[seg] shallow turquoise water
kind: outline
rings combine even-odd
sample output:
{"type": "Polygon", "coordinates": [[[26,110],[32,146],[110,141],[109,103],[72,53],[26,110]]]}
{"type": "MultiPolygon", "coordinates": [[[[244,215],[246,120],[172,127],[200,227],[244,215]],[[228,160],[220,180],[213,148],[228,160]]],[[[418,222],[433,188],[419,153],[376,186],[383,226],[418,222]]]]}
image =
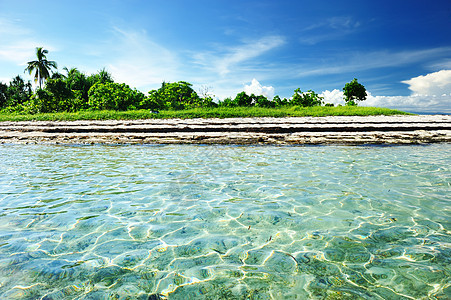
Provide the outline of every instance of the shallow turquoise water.
{"type": "Polygon", "coordinates": [[[422,146],[368,147],[329,146],[313,147],[263,147],[174,145],[170,146],[80,146],[0,145],[0,299],[157,299],[156,295],[171,299],[354,299],[451,299],[451,213],[450,189],[451,144],[422,146]]]}

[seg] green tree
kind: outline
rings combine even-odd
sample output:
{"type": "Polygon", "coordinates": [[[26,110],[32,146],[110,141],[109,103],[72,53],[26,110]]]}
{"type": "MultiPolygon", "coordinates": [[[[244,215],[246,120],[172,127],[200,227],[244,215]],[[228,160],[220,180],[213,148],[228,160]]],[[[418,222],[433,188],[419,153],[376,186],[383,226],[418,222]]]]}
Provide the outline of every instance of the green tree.
{"type": "Polygon", "coordinates": [[[64,67],[63,66],[63,70],[66,71],[67,75],[63,77],[67,78],[74,77],[75,74],[80,72],[79,71],[77,68],[73,67],[69,69],[70,68],[64,67]]]}
{"type": "Polygon", "coordinates": [[[274,105],[278,107],[287,106],[289,104],[288,100],[285,98],[281,99],[280,96],[276,95],[273,99],[273,102],[276,104],[274,105]]]}
{"type": "Polygon", "coordinates": [[[232,101],[230,98],[223,99],[225,100],[219,102],[219,106],[232,107],[240,106],[243,107],[251,107],[255,106],[260,107],[266,107],[268,108],[277,106],[275,102],[270,100],[266,97],[263,95],[258,95],[258,96],[254,94],[248,95],[245,91],[238,93],[232,101]]]}
{"type": "Polygon", "coordinates": [[[66,82],[62,79],[48,79],[45,90],[47,90],[51,95],[49,96],[53,97],[52,102],[53,104],[48,107],[54,107],[52,111],[75,111],[81,108],[75,105],[75,101],[74,92],[67,86],[66,82]]]}
{"type": "Polygon", "coordinates": [[[157,110],[164,109],[165,107],[165,102],[162,95],[159,94],[158,90],[151,90],[150,92],[149,90],[149,95],[143,99],[139,105],[139,108],[144,109],[157,110]]]}
{"type": "MultiPolygon", "coordinates": [[[[253,98],[255,98],[248,95],[244,92],[244,91],[237,94],[233,101],[236,105],[237,106],[241,106],[248,107],[253,106],[253,98]]],[[[253,94],[252,96],[254,96],[253,94]]]]}
{"type": "MultiPolygon", "coordinates": [[[[66,84],[69,89],[73,91],[76,96],[76,98],[84,103],[82,106],[86,106],[88,102],[89,96],[88,94],[91,87],[97,83],[112,83],[114,82],[110,73],[103,69],[94,74],[87,76],[76,68],[71,68],[63,67],[67,74],[65,77],[66,84]]],[[[85,108],[81,107],[79,108],[85,108]]]]}
{"type": "Polygon", "coordinates": [[[65,67],[64,69],[67,73],[65,81],[68,88],[74,92],[78,91],[78,94],[80,94],[82,99],[87,103],[88,101],[88,94],[89,90],[95,83],[90,80],[84,73],[80,72],[77,68],[73,68],[69,69],[65,67]]]}
{"type": "Polygon", "coordinates": [[[202,86],[197,94],[200,95],[199,104],[202,107],[216,107],[219,105],[218,104],[214,102],[213,98],[216,97],[210,92],[211,88],[207,86],[203,85],[205,86],[202,86]]]}
{"type": "Polygon", "coordinates": [[[193,89],[191,84],[187,82],[183,81],[173,83],[169,83],[163,82],[161,86],[158,90],[153,90],[149,92],[148,99],[145,100],[145,104],[142,108],[159,109],[154,106],[158,106],[162,109],[171,109],[180,110],[188,108],[199,107],[210,104],[209,103],[208,99],[205,101],[201,99],[198,95],[193,89]]]}
{"type": "Polygon", "coordinates": [[[128,85],[124,84],[114,83],[102,83],[98,82],[91,87],[89,91],[89,99],[88,103],[90,108],[100,110],[125,110],[134,109],[140,105],[144,99],[144,94],[139,91],[135,89],[131,89],[128,85]]]}
{"type": "Polygon", "coordinates": [[[6,105],[9,106],[14,106],[22,104],[30,99],[30,98],[32,94],[32,86],[29,80],[27,83],[18,75],[11,81],[8,88],[6,92],[7,101],[6,105]]]}
{"type": "Polygon", "coordinates": [[[58,110],[58,102],[57,100],[51,92],[46,89],[38,89],[35,93],[31,98],[31,111],[34,113],[44,113],[57,112],[58,110]]]}
{"type": "Polygon", "coordinates": [[[60,73],[57,71],[58,72],[53,72],[52,77],[51,75],[50,79],[66,79],[66,76],[64,74],[60,73]]]}
{"type": "Polygon", "coordinates": [[[350,82],[345,84],[344,88],[343,88],[345,99],[346,105],[357,105],[357,101],[362,101],[366,100],[367,93],[365,88],[362,84],[358,83],[357,79],[355,78],[350,82]]]}
{"type": "Polygon", "coordinates": [[[103,83],[113,83],[114,81],[111,74],[104,68],[100,70],[99,69],[98,73],[92,75],[88,77],[88,80],[91,85],[91,86],[98,82],[103,83]]]}
{"type": "Polygon", "coordinates": [[[199,99],[199,106],[202,107],[217,107],[218,105],[218,104],[214,102],[213,97],[209,96],[206,96],[199,99]]]}
{"type": "Polygon", "coordinates": [[[48,54],[48,50],[45,50],[41,47],[37,47],[36,52],[37,60],[28,62],[28,66],[26,67],[25,72],[27,72],[31,75],[32,72],[35,71],[34,79],[35,83],[39,82],[39,88],[42,88],[42,81],[44,81],[50,76],[51,68],[57,69],[57,63],[54,61],[50,61],[46,59],[46,54],[48,54]]]}
{"type": "Polygon", "coordinates": [[[299,88],[295,90],[291,100],[290,99],[290,104],[293,105],[297,105],[305,107],[318,106],[320,106],[322,102],[323,97],[321,97],[316,93],[314,91],[310,90],[307,92],[302,92],[299,88]]]}
{"type": "Polygon", "coordinates": [[[253,95],[252,95],[254,99],[255,105],[255,106],[260,107],[273,108],[277,105],[276,104],[275,102],[270,100],[266,97],[262,95],[257,96],[253,95]]]}
{"type": "Polygon", "coordinates": [[[235,107],[237,106],[235,102],[229,97],[226,98],[221,101],[219,101],[218,106],[221,107],[235,107]]]}
{"type": "Polygon", "coordinates": [[[163,91],[163,95],[167,103],[170,104],[171,108],[176,109],[183,109],[192,107],[196,107],[200,106],[200,98],[197,94],[193,89],[191,84],[187,82],[183,81],[179,81],[175,83],[168,83],[164,85],[163,91]]]}

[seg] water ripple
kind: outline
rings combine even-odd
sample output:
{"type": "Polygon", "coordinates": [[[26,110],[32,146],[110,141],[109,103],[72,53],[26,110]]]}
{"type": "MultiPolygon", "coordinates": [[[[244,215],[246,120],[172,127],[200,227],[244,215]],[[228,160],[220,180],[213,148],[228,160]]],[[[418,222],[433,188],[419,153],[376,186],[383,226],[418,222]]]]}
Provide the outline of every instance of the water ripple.
{"type": "Polygon", "coordinates": [[[138,299],[240,299],[245,298],[272,299],[302,298],[321,299],[444,299],[450,297],[451,234],[450,227],[451,144],[424,146],[370,147],[329,146],[325,147],[261,147],[170,145],[166,146],[76,146],[0,145],[0,297],[7,299],[88,299],[132,297],[138,299]]]}

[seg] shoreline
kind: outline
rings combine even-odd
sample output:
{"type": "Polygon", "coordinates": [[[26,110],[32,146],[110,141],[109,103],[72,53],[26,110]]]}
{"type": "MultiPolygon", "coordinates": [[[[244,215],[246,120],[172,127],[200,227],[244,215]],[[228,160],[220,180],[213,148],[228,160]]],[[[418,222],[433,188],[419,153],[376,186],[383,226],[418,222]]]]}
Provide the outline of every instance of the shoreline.
{"type": "Polygon", "coordinates": [[[239,145],[264,144],[286,145],[307,144],[315,145],[322,144],[345,144],[350,145],[373,144],[404,144],[447,143],[451,142],[451,115],[398,115],[396,116],[331,116],[325,117],[245,118],[209,119],[157,119],[135,120],[46,121],[13,121],[0,122],[0,144],[7,144],[235,144],[239,145]]]}

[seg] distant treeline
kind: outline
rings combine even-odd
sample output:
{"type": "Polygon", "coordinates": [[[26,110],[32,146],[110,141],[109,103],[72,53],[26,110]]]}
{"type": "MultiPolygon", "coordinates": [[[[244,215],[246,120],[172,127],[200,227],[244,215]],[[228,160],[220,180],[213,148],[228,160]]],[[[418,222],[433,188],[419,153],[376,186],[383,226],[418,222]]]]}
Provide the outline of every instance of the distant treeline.
{"type": "MultiPolygon", "coordinates": [[[[324,104],[323,98],[313,91],[302,92],[296,88],[292,97],[288,99],[276,96],[271,100],[262,95],[248,95],[244,92],[240,92],[233,98],[227,98],[214,103],[212,96],[206,95],[202,97],[192,88],[192,84],[182,81],[170,83],[164,81],[159,89],[151,90],[147,95],[122,83],[117,83],[113,81],[111,74],[104,70],[88,76],[73,67],[64,75],[60,73],[55,73],[46,81],[44,86],[33,91],[30,81],[26,82],[19,76],[15,77],[9,84],[0,83],[0,109],[4,112],[33,113],[62,112],[74,112],[82,110],[133,110],[137,109],[162,110],[178,110],[202,107],[261,107],[270,108],[288,106],[298,106],[305,107],[326,105],[333,106],[333,104],[324,104]]],[[[348,105],[356,105],[352,100],[348,105]]]]}
{"type": "MultiPolygon", "coordinates": [[[[30,81],[26,82],[20,76],[16,76],[9,84],[0,83],[0,111],[32,114],[56,112],[75,112],[83,110],[116,110],[120,111],[141,109],[158,110],[179,110],[195,108],[224,107],[258,107],[271,108],[289,106],[296,106],[307,107],[324,105],[323,98],[313,91],[302,92],[299,88],[295,90],[293,96],[288,99],[277,96],[271,99],[261,95],[249,95],[244,92],[240,92],[233,98],[227,98],[216,103],[206,91],[202,97],[192,88],[192,84],[182,81],[172,83],[164,81],[159,89],[151,90],[147,95],[122,83],[116,83],[109,72],[103,69],[94,74],[87,76],[76,68],[65,69],[66,75],[56,71],[50,76],[52,68],[57,70],[57,63],[46,59],[47,50],[37,46],[36,51],[37,60],[28,62],[26,70],[30,75],[34,72],[34,80],[40,85],[34,92],[30,81]]],[[[356,105],[357,100],[365,100],[366,96],[365,88],[354,79],[343,88],[347,105],[356,105]]],[[[329,107],[334,104],[324,104],[329,107]]]]}

